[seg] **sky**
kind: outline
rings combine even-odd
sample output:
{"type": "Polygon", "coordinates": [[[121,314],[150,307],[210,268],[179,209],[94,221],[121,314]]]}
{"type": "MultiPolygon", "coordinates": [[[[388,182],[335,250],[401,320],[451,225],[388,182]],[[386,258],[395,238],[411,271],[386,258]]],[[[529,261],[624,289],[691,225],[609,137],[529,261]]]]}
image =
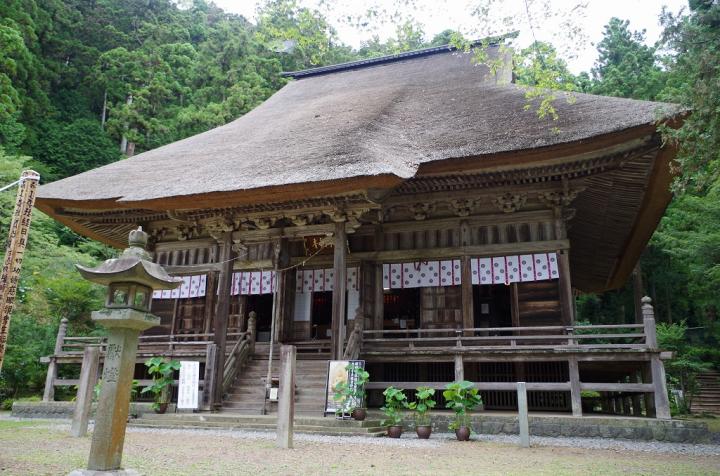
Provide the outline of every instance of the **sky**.
{"type": "MultiPolygon", "coordinates": [[[[604,26],[613,15],[630,21],[631,30],[646,30],[646,42],[652,45],[659,37],[661,30],[658,18],[664,5],[674,14],[687,5],[687,0],[529,0],[530,10],[526,9],[525,0],[298,0],[301,5],[319,9],[335,28],[341,41],[354,47],[359,47],[362,42],[376,33],[382,40],[394,34],[394,27],[389,24],[375,24],[372,31],[359,29],[342,20],[349,15],[360,15],[371,7],[399,13],[403,18],[412,18],[423,26],[428,39],[446,29],[458,29],[468,38],[481,38],[487,35],[516,30],[521,31],[516,46],[520,48],[531,43],[533,39],[550,42],[557,46],[573,72],[589,71],[598,55],[594,44],[601,40],[604,26]],[[490,6],[489,11],[473,15],[473,8],[485,4],[490,6]],[[528,14],[535,20],[528,22],[528,14]]],[[[255,20],[257,0],[213,0],[217,5],[229,12],[241,14],[250,19],[255,20]]]]}

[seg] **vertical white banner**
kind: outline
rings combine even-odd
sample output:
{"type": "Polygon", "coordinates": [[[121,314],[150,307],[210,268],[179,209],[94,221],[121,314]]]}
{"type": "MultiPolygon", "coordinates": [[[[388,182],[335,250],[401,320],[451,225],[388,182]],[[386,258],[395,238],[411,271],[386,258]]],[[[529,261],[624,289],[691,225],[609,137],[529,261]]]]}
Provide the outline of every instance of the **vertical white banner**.
{"type": "Polygon", "coordinates": [[[178,389],[178,398],[177,409],[198,409],[199,380],[199,362],[195,361],[181,361],[178,389]]]}

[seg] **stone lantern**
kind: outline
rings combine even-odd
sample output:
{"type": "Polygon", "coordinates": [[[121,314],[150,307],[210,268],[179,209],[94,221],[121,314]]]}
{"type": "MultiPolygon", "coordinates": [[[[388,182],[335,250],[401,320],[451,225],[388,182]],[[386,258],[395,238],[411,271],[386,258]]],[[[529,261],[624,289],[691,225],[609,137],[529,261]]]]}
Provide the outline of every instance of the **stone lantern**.
{"type": "Polygon", "coordinates": [[[139,228],[129,233],[129,246],[119,258],[107,260],[96,268],[77,267],[82,276],[89,281],[108,286],[105,308],[92,313],[92,319],[101,324],[108,330],[108,337],[102,377],[102,387],[98,403],[90,453],[87,470],[76,470],[70,475],[113,474],[138,474],[133,471],[121,469],[122,453],[129,409],[130,396],[140,332],[160,324],[160,318],[148,312],[153,290],[177,288],[182,282],[181,278],[171,277],[161,266],[150,261],[150,256],[146,250],[148,235],[139,228]]]}

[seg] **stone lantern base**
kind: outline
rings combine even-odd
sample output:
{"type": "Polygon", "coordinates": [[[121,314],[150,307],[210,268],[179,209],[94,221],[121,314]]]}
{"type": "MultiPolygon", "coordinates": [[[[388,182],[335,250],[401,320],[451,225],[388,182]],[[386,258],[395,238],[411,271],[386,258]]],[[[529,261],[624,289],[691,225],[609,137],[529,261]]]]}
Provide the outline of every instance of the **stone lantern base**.
{"type": "Polygon", "coordinates": [[[100,471],[84,469],[76,469],[71,472],[66,476],[141,476],[141,473],[131,469],[123,469],[108,471],[100,471]]]}

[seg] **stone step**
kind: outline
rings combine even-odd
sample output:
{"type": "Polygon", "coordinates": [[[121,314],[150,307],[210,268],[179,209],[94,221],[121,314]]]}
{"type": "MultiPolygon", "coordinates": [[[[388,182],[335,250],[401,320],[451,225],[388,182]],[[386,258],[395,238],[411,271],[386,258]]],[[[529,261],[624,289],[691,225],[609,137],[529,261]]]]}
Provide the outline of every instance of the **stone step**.
{"type": "MultiPolygon", "coordinates": [[[[181,423],[168,425],[163,423],[131,422],[129,427],[148,428],[167,428],[190,429],[204,429],[215,430],[219,429],[236,430],[250,430],[271,431],[275,430],[275,425],[252,425],[232,426],[224,424],[202,423],[181,423]]],[[[328,427],[294,426],[293,431],[299,433],[315,434],[333,436],[362,436],[379,437],[384,436],[386,432],[385,428],[381,427],[362,429],[340,429],[328,427]]]]}

